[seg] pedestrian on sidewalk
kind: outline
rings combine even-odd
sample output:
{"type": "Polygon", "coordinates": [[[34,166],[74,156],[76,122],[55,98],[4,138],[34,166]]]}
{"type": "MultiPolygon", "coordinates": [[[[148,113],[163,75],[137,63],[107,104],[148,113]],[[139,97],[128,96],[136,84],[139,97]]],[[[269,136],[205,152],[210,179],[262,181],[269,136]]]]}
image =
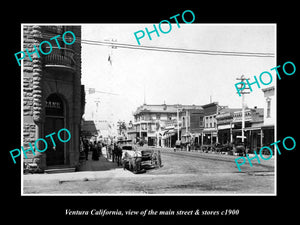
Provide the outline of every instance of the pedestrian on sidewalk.
{"type": "Polygon", "coordinates": [[[120,166],[121,164],[122,150],[121,146],[119,145],[121,144],[117,144],[116,149],[116,157],[117,165],[120,166]]]}
{"type": "Polygon", "coordinates": [[[94,143],[92,145],[92,159],[97,161],[98,160],[99,160],[98,148],[96,144],[96,141],[94,141],[94,143]]]}
{"type": "Polygon", "coordinates": [[[116,158],[116,155],[117,147],[116,143],[114,143],[112,149],[112,162],[114,162],[116,158]]]}
{"type": "Polygon", "coordinates": [[[102,145],[101,141],[98,141],[97,146],[99,157],[102,155],[102,145]]]}
{"type": "Polygon", "coordinates": [[[174,153],[177,149],[177,152],[181,147],[181,141],[179,140],[178,139],[175,143],[174,153]]]}
{"type": "Polygon", "coordinates": [[[84,148],[85,156],[86,160],[88,160],[89,146],[88,140],[84,140],[84,148]]]}

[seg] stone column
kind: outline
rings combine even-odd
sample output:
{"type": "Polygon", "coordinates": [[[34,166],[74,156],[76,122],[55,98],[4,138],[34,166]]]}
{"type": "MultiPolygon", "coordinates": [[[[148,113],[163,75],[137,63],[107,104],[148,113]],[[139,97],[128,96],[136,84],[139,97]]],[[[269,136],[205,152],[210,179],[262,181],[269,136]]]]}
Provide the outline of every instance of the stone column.
{"type": "MultiPolygon", "coordinates": [[[[31,55],[31,56],[33,60],[33,121],[35,122],[36,126],[36,139],[40,138],[44,138],[43,135],[44,113],[42,90],[43,85],[42,80],[43,74],[41,53],[39,58],[37,54],[35,54],[31,55]]],[[[40,26],[33,26],[33,30],[32,30],[31,34],[34,40],[33,43],[36,47],[38,49],[40,42],[41,44],[42,38],[42,27],[40,26]]],[[[37,164],[39,169],[43,170],[46,166],[46,162],[45,153],[41,153],[37,151],[35,151],[35,155],[34,160],[37,164]]],[[[41,148],[38,143],[38,148],[41,148]]]]}

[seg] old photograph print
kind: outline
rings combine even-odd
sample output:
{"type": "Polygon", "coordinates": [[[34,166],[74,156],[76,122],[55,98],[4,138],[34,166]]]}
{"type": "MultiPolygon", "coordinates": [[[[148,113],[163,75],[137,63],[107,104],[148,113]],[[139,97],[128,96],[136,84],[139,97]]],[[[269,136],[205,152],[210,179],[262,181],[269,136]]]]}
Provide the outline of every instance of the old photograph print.
{"type": "Polygon", "coordinates": [[[22,195],[174,195],[276,195],[276,150],[272,144],[276,141],[276,73],[272,68],[276,67],[276,24],[210,24],[186,23],[179,17],[179,25],[173,21],[160,25],[151,23],[121,24],[21,24],[22,50],[16,57],[21,66],[22,92],[22,151],[20,156],[22,165],[22,195]],[[264,70],[272,74],[273,80],[265,74],[259,77],[264,70]],[[239,82],[247,83],[249,87],[241,91],[243,85],[239,82]]]}

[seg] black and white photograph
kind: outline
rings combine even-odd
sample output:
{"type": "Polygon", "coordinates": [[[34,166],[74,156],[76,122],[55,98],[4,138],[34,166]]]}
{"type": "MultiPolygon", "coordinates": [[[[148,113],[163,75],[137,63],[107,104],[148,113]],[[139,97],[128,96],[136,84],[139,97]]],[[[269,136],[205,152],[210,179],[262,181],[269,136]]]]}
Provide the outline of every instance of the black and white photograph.
{"type": "MultiPolygon", "coordinates": [[[[175,20],[163,20],[155,25],[150,23],[94,24],[40,24],[22,23],[21,28],[22,40],[21,51],[15,54],[16,62],[20,64],[22,75],[21,96],[22,150],[10,152],[13,160],[21,158],[22,179],[21,192],[23,196],[39,195],[106,196],[183,196],[187,195],[214,196],[276,196],[277,149],[276,143],[277,88],[277,70],[281,77],[292,74],[295,69],[293,62],[283,62],[279,69],[276,60],[276,23],[253,24],[231,23],[193,23],[193,12],[188,10],[175,20]]],[[[294,139],[288,138],[282,142],[291,150],[294,139]]]]}

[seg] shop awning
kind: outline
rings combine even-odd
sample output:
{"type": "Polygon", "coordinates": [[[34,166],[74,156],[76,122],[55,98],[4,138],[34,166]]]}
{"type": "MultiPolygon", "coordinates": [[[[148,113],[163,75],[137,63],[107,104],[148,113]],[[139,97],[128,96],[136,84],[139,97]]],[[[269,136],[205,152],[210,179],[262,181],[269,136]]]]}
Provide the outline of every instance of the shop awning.
{"type": "MultiPolygon", "coordinates": [[[[243,136],[242,135],[238,135],[238,136],[235,137],[237,138],[242,138],[243,136]]],[[[247,139],[246,135],[245,137],[244,135],[244,139],[247,139]]]]}
{"type": "Polygon", "coordinates": [[[176,133],[175,129],[171,129],[167,131],[167,134],[175,134],[176,133]]]}
{"type": "Polygon", "coordinates": [[[218,125],[218,130],[223,130],[227,129],[234,128],[234,124],[225,124],[223,125],[218,125]]]}
{"type": "Polygon", "coordinates": [[[274,125],[262,125],[261,128],[264,129],[274,129],[274,125]]]}
{"type": "Polygon", "coordinates": [[[260,130],[261,130],[261,127],[248,127],[250,128],[246,128],[243,130],[247,131],[260,130]]]}

